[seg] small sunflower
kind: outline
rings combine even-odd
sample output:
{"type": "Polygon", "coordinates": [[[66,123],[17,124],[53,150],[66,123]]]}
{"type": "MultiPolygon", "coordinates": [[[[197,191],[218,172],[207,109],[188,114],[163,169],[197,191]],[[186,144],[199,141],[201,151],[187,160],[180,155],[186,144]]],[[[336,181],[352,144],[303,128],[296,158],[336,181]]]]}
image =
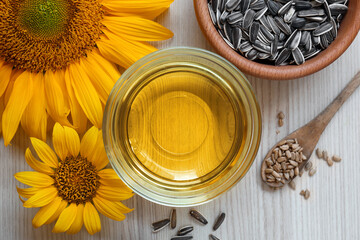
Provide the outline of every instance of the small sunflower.
{"type": "Polygon", "coordinates": [[[35,228],[57,221],[52,232],[65,232],[72,234],[79,232],[84,224],[89,233],[93,234],[102,230],[98,211],[104,215],[114,220],[121,221],[125,219],[125,214],[132,210],[120,202],[133,196],[132,192],[119,178],[113,169],[104,169],[108,162],[102,139],[102,132],[95,127],[90,128],[85,134],[80,142],[77,132],[73,129],[56,123],[53,130],[53,144],[55,152],[44,142],[35,138],[31,138],[32,144],[38,156],[42,161],[36,159],[28,148],[25,154],[26,162],[36,171],[22,172],[14,174],[17,180],[32,187],[23,189],[17,188],[20,197],[28,199],[22,203],[27,208],[41,208],[31,222],[35,228]]]}
{"type": "Polygon", "coordinates": [[[29,136],[45,140],[47,127],[49,118],[62,125],[75,128],[79,134],[85,132],[88,119],[96,128],[101,128],[104,104],[115,82],[120,76],[118,66],[127,68],[138,59],[156,50],[146,41],[158,41],[167,39],[173,36],[172,32],[152,20],[168,8],[174,0],[16,0],[1,0],[0,5],[0,119],[5,145],[9,144],[20,124],[29,136]]]}

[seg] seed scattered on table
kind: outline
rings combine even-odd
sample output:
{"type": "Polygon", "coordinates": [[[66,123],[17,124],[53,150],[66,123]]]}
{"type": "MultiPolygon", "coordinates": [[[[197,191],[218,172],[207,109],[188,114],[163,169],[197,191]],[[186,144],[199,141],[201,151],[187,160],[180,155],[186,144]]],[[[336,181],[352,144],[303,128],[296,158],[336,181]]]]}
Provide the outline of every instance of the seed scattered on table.
{"type": "Polygon", "coordinates": [[[329,166],[331,166],[329,167],[333,166],[333,160],[329,157],[328,156],[326,160],[328,165],[329,166]]]}
{"type": "Polygon", "coordinates": [[[210,240],[220,240],[220,239],[212,234],[210,234],[209,237],[210,240]]]}
{"type": "Polygon", "coordinates": [[[225,213],[221,213],[218,218],[217,218],[213,227],[213,231],[216,231],[221,225],[224,221],[225,219],[225,215],[226,217],[225,213]]]}
{"type": "Polygon", "coordinates": [[[319,159],[322,159],[323,157],[323,151],[321,149],[317,148],[316,150],[316,154],[319,159]]]}
{"type": "Polygon", "coordinates": [[[204,216],[199,212],[195,210],[191,210],[190,213],[191,216],[198,221],[203,224],[206,225],[208,222],[204,216]]]}
{"type": "Polygon", "coordinates": [[[152,230],[154,233],[159,231],[163,229],[170,224],[170,219],[165,219],[163,220],[162,220],[152,223],[152,230]]]}
{"type": "Polygon", "coordinates": [[[310,195],[310,192],[307,188],[305,191],[304,197],[306,200],[309,199],[310,195]]]}
{"type": "Polygon", "coordinates": [[[289,183],[289,187],[294,190],[296,190],[296,185],[294,181],[290,181],[289,183]]]}
{"type": "Polygon", "coordinates": [[[170,239],[172,240],[189,240],[193,239],[193,236],[175,236],[170,239]]]}
{"type": "Polygon", "coordinates": [[[311,176],[315,175],[316,171],[317,172],[316,168],[311,168],[309,172],[309,176],[311,176]]]}
{"type": "Polygon", "coordinates": [[[177,233],[177,236],[183,236],[187,234],[188,234],[194,230],[194,227],[192,226],[185,226],[181,228],[180,228],[177,233]]]}
{"type": "Polygon", "coordinates": [[[177,220],[176,213],[176,209],[172,209],[170,216],[170,225],[171,229],[175,229],[176,228],[177,220]]]}
{"type": "Polygon", "coordinates": [[[305,170],[308,171],[312,168],[313,165],[311,161],[308,161],[306,165],[305,166],[305,170]]]}
{"type": "Polygon", "coordinates": [[[338,155],[334,155],[332,158],[333,161],[336,162],[340,162],[342,160],[338,155]]]}
{"type": "Polygon", "coordinates": [[[328,153],[325,149],[323,152],[323,158],[325,161],[328,157],[328,153]]]}

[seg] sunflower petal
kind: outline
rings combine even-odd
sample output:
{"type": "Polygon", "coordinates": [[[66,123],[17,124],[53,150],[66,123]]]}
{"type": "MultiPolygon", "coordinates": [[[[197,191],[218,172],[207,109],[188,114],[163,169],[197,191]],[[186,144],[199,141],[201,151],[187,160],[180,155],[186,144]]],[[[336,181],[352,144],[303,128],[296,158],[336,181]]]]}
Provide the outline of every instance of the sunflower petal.
{"type": "Polygon", "coordinates": [[[101,54],[106,58],[113,62],[114,62],[125,68],[129,67],[135,62],[146,55],[153,52],[157,50],[157,49],[149,44],[140,42],[129,41],[121,37],[116,35],[109,31],[105,29],[103,29],[104,34],[109,38],[107,39],[105,38],[98,40],[97,45],[101,54]]]}
{"type": "Polygon", "coordinates": [[[127,17],[105,16],[102,22],[109,30],[115,34],[132,41],[159,41],[168,39],[173,37],[173,33],[169,30],[158,23],[147,19],[135,16],[127,17]]]}
{"type": "Polygon", "coordinates": [[[2,123],[2,117],[5,106],[4,105],[4,97],[2,97],[4,96],[0,97],[0,135],[2,132],[2,126],[1,121],[2,123]]]}
{"type": "Polygon", "coordinates": [[[83,204],[79,204],[77,207],[77,211],[76,216],[74,221],[70,227],[67,231],[68,234],[74,234],[78,233],[81,229],[83,225],[84,221],[83,218],[83,214],[84,206],[83,204]]]}
{"type": "Polygon", "coordinates": [[[64,72],[60,70],[55,73],[50,70],[45,72],[45,77],[44,81],[45,89],[45,94],[47,106],[47,110],[50,116],[56,121],[63,125],[67,126],[71,126],[71,125],[67,118],[70,112],[70,109],[67,102],[65,92],[60,83],[64,77],[64,72]]]}
{"type": "Polygon", "coordinates": [[[100,200],[102,205],[112,205],[112,209],[113,207],[115,211],[123,213],[128,213],[134,210],[124,205],[123,203],[119,202],[115,202],[109,201],[105,199],[98,196],[97,196],[93,199],[96,199],[98,201],[100,200]]]}
{"type": "Polygon", "coordinates": [[[103,0],[102,5],[109,11],[106,11],[112,14],[112,15],[123,16],[135,15],[144,17],[149,19],[153,19],[169,8],[170,4],[175,0],[156,0],[158,1],[150,0],[103,0]]]}
{"type": "Polygon", "coordinates": [[[72,156],[77,157],[79,153],[80,149],[80,139],[78,133],[73,129],[65,126],[64,129],[65,136],[66,142],[66,146],[69,152],[72,156]]]}
{"type": "Polygon", "coordinates": [[[61,197],[56,197],[54,200],[47,205],[43,207],[37,212],[32,221],[32,224],[34,228],[37,228],[43,225],[49,220],[51,216],[53,216],[59,207],[61,203],[62,200],[61,197]]]}
{"type": "MultiPolygon", "coordinates": [[[[112,80],[113,78],[113,84],[117,81],[120,76],[120,73],[116,64],[113,63],[104,58],[99,51],[99,50],[95,49],[97,50],[92,51],[92,53],[87,56],[89,57],[85,59],[89,61],[90,62],[96,64],[102,68],[110,77],[112,80]]],[[[109,86],[105,87],[108,88],[109,88],[109,86]]]]}
{"type": "Polygon", "coordinates": [[[16,132],[20,121],[24,111],[28,104],[33,94],[33,83],[32,74],[26,71],[18,77],[14,83],[12,91],[10,97],[3,114],[2,121],[2,126],[4,141],[5,146],[10,145],[9,144],[16,132]]]}
{"type": "MultiPolygon", "coordinates": [[[[101,67],[94,59],[90,57],[93,54],[89,54],[87,58],[80,62],[84,69],[85,67],[87,70],[89,79],[91,80],[99,96],[102,103],[105,104],[110,93],[113,87],[116,80],[120,77],[120,72],[114,79],[113,76],[109,75],[106,70],[101,67]]],[[[115,66],[110,64],[109,68],[110,67],[116,68],[115,67],[115,66]]]]}
{"type": "Polygon", "coordinates": [[[57,233],[64,232],[68,230],[73,223],[76,217],[77,211],[77,207],[76,203],[71,203],[68,207],[63,210],[58,219],[52,231],[52,232],[57,233]]]}
{"type": "Polygon", "coordinates": [[[32,144],[37,154],[42,161],[49,166],[55,168],[58,166],[58,160],[56,155],[52,149],[44,142],[38,139],[34,138],[30,138],[32,144]]]}
{"type": "Polygon", "coordinates": [[[84,224],[88,232],[92,235],[100,231],[101,229],[101,224],[99,215],[97,211],[90,201],[85,203],[83,219],[84,219],[84,224]]]}
{"type": "Polygon", "coordinates": [[[108,168],[109,169],[104,169],[98,172],[98,174],[101,179],[107,179],[120,180],[119,176],[116,174],[115,170],[108,168]]]}
{"type": "Polygon", "coordinates": [[[102,134],[102,132],[100,129],[98,132],[96,147],[95,146],[94,150],[90,156],[87,156],[90,161],[95,165],[96,169],[99,170],[103,169],[109,162],[104,146],[102,134]]]}
{"type": "Polygon", "coordinates": [[[76,131],[80,134],[84,133],[87,127],[87,120],[88,120],[77,99],[76,98],[73,88],[71,84],[70,75],[69,70],[67,70],[65,74],[65,76],[66,88],[69,95],[69,100],[71,112],[71,116],[74,127],[76,131]]]}
{"type": "Polygon", "coordinates": [[[54,170],[47,165],[42,162],[38,161],[32,154],[30,149],[28,148],[27,148],[25,153],[25,157],[26,161],[31,168],[38,172],[40,172],[48,175],[52,175],[54,174],[54,170]]]}
{"type": "Polygon", "coordinates": [[[45,222],[45,224],[49,224],[53,222],[57,219],[58,219],[58,218],[64,209],[68,206],[68,202],[64,200],[62,200],[59,206],[56,210],[54,214],[45,222]]]}
{"type": "Polygon", "coordinates": [[[57,189],[54,187],[49,187],[40,190],[26,201],[23,206],[27,208],[42,207],[54,200],[58,193],[57,189]]]}
{"type": "Polygon", "coordinates": [[[93,153],[97,146],[97,139],[99,130],[94,126],[93,126],[85,133],[81,141],[80,150],[80,152],[81,156],[88,157],[93,155],[93,153]]]}
{"type": "Polygon", "coordinates": [[[48,117],[46,112],[45,101],[44,87],[43,80],[43,74],[41,73],[33,76],[33,84],[34,88],[33,89],[34,93],[22,116],[21,120],[21,124],[26,133],[30,136],[38,138],[46,142],[47,119],[48,117]]]}
{"type": "Polygon", "coordinates": [[[126,188],[119,188],[110,186],[100,185],[98,189],[97,194],[101,197],[106,199],[110,201],[120,201],[125,200],[131,198],[134,194],[126,188]]]}
{"type": "Polygon", "coordinates": [[[115,207],[111,201],[108,201],[99,197],[94,197],[93,200],[95,206],[98,211],[104,215],[116,221],[122,221],[125,219],[125,215],[115,207]]]}
{"type": "Polygon", "coordinates": [[[20,188],[16,186],[17,190],[17,191],[19,195],[20,196],[24,198],[29,198],[31,197],[39,191],[39,188],[32,187],[30,188],[20,188]]]}
{"type": "Polygon", "coordinates": [[[0,68],[0,95],[1,97],[4,93],[9,83],[12,71],[12,66],[9,64],[5,64],[7,65],[2,65],[0,68]]]}
{"type": "Polygon", "coordinates": [[[103,111],[100,99],[95,89],[83,68],[78,64],[75,63],[69,66],[69,70],[71,82],[76,97],[85,114],[93,125],[101,129],[102,123],[103,111]]]}
{"type": "Polygon", "coordinates": [[[53,146],[56,153],[59,157],[62,161],[63,160],[67,157],[69,152],[67,147],[66,144],[65,132],[64,127],[62,127],[59,123],[55,123],[53,130],[53,146]]]}
{"type": "Polygon", "coordinates": [[[18,181],[30,186],[34,187],[38,187],[40,188],[49,186],[53,184],[54,183],[54,179],[47,175],[42,173],[30,171],[29,172],[25,171],[23,172],[19,172],[14,175],[15,179],[19,180],[18,181]]]}

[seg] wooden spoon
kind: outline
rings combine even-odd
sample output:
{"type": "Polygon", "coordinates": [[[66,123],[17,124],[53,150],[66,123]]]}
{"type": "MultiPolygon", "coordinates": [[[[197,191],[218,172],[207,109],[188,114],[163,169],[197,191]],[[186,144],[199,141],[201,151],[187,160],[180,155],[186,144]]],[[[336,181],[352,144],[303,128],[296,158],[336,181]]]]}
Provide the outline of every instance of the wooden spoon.
{"type": "Polygon", "coordinates": [[[352,94],[360,85],[360,72],[358,72],[352,80],[326,109],[310,122],[304,126],[298,129],[289,135],[284,138],[271,149],[263,160],[261,168],[261,177],[265,183],[272,187],[282,187],[286,184],[291,181],[291,179],[287,180],[285,178],[285,184],[281,182],[273,182],[271,183],[267,182],[265,171],[268,168],[265,160],[269,158],[273,152],[273,149],[279,146],[279,143],[283,142],[284,140],[297,139],[298,143],[303,149],[302,153],[306,156],[307,160],[303,161],[299,166],[300,170],[305,166],[313,152],[321,135],[328,124],[335,114],[340,108],[343,104],[352,94]]]}

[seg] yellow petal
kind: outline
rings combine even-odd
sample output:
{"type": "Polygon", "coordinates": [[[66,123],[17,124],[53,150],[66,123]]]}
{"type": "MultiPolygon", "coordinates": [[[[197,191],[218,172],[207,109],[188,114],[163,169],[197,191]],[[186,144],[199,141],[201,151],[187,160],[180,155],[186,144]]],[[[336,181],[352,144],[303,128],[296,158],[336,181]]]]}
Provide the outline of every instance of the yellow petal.
{"type": "MultiPolygon", "coordinates": [[[[0,97],[0,123],[2,122],[2,117],[5,106],[4,103],[4,97],[2,97],[4,96],[0,97]]],[[[2,133],[2,124],[0,124],[0,134],[2,133]]]]}
{"type": "MultiPolygon", "coordinates": [[[[98,210],[97,204],[99,205],[101,205],[99,204],[108,206],[112,208],[114,212],[124,213],[128,213],[134,210],[129,208],[122,203],[120,202],[115,202],[109,201],[105,199],[98,196],[97,195],[94,199],[93,197],[94,203],[96,202],[98,203],[94,205],[98,210]]],[[[101,212],[100,209],[99,211],[101,212]]]]}
{"type": "Polygon", "coordinates": [[[150,0],[103,0],[102,5],[108,10],[106,11],[112,14],[112,15],[123,16],[135,15],[144,17],[150,19],[152,19],[159,15],[167,9],[168,9],[173,0],[156,0],[158,1],[150,0]]]}
{"type": "Polygon", "coordinates": [[[21,124],[26,133],[31,137],[35,137],[46,141],[47,121],[48,116],[47,116],[45,104],[45,99],[43,79],[43,74],[42,73],[38,74],[33,74],[33,89],[34,93],[30,101],[25,110],[21,119],[21,124]]]}
{"type": "MultiPolygon", "coordinates": [[[[118,74],[114,79],[113,76],[109,75],[107,71],[101,67],[93,57],[89,57],[93,55],[93,54],[89,53],[87,58],[81,61],[81,64],[84,69],[87,69],[89,79],[90,79],[98,94],[102,103],[105,104],[110,93],[113,87],[115,82],[120,76],[120,74],[118,74]]],[[[110,64],[109,67],[112,68],[116,68],[114,65],[110,64]]]]}
{"type": "Polygon", "coordinates": [[[68,207],[63,210],[58,219],[52,231],[52,232],[57,233],[64,232],[68,230],[74,221],[76,217],[77,211],[77,207],[76,203],[71,203],[68,207]]]}
{"type": "Polygon", "coordinates": [[[18,194],[22,197],[25,198],[29,198],[31,197],[39,191],[41,189],[33,187],[29,188],[24,188],[24,189],[16,187],[17,189],[18,194]]]}
{"type": "Polygon", "coordinates": [[[97,41],[97,45],[101,54],[106,58],[113,62],[114,62],[125,68],[129,67],[135,62],[146,55],[153,52],[157,50],[157,49],[149,44],[140,42],[133,41],[129,41],[103,28],[104,33],[109,39],[103,38],[97,41]]]}
{"type": "Polygon", "coordinates": [[[67,147],[66,144],[65,130],[64,129],[59,123],[55,123],[53,130],[53,146],[56,153],[59,157],[62,161],[63,160],[67,157],[69,152],[67,147]]]}
{"type": "Polygon", "coordinates": [[[125,219],[125,215],[114,206],[111,201],[108,201],[99,197],[94,197],[93,200],[95,206],[98,211],[104,215],[116,221],[122,221],[125,219]]]}
{"type": "Polygon", "coordinates": [[[71,126],[71,125],[67,118],[70,112],[70,108],[68,104],[66,93],[62,87],[60,82],[62,81],[65,76],[64,72],[60,70],[55,72],[50,70],[45,72],[45,94],[47,106],[47,110],[50,116],[56,121],[63,125],[67,126],[71,126]]]}
{"type": "Polygon", "coordinates": [[[173,33],[169,30],[161,25],[153,21],[143,18],[136,16],[127,17],[105,16],[102,22],[109,30],[115,34],[123,37],[132,41],[159,41],[167,39],[173,37],[173,33]]]}
{"type": "Polygon", "coordinates": [[[37,154],[42,161],[49,166],[55,168],[58,166],[58,160],[56,155],[52,149],[44,142],[38,139],[34,138],[30,138],[32,144],[37,154]]]}
{"type": "Polygon", "coordinates": [[[95,164],[96,169],[99,170],[103,169],[109,162],[104,146],[102,134],[102,133],[101,129],[98,133],[96,146],[93,151],[92,154],[87,156],[90,161],[91,161],[94,166],[95,164]]]}
{"type": "Polygon", "coordinates": [[[120,180],[119,176],[116,173],[113,169],[107,168],[109,169],[104,169],[98,172],[99,177],[102,179],[109,179],[120,180]]]}
{"type": "Polygon", "coordinates": [[[134,194],[126,188],[119,188],[110,186],[100,185],[98,189],[97,194],[101,197],[106,199],[110,201],[120,201],[125,200],[131,198],[134,194]]]}
{"type": "Polygon", "coordinates": [[[43,207],[37,212],[32,221],[32,224],[34,228],[37,228],[43,225],[49,220],[51,216],[53,216],[59,207],[61,203],[62,199],[61,197],[56,197],[54,200],[47,205],[43,207]]]}
{"type": "Polygon", "coordinates": [[[80,149],[80,139],[78,133],[73,129],[65,126],[64,129],[65,136],[66,142],[66,146],[69,152],[72,156],[77,157],[79,153],[80,149]]]}
{"type": "Polygon", "coordinates": [[[84,219],[84,224],[88,232],[92,235],[100,231],[101,230],[101,226],[99,214],[98,213],[94,206],[89,202],[87,202],[85,203],[83,219],[84,219]]]}
{"type": "Polygon", "coordinates": [[[12,66],[9,64],[5,64],[0,67],[0,95],[1,97],[4,93],[9,83],[12,71],[12,66]]]}
{"type": "Polygon", "coordinates": [[[69,67],[70,78],[72,86],[74,90],[75,95],[78,101],[84,112],[92,124],[98,128],[102,128],[102,123],[103,111],[101,103],[98,95],[95,89],[83,68],[79,64],[73,63],[69,67]]]}
{"type": "Polygon", "coordinates": [[[33,83],[32,74],[26,71],[17,78],[14,84],[10,97],[3,114],[2,121],[2,127],[5,147],[9,144],[16,132],[23,113],[29,102],[33,94],[33,83]]]}
{"type": "Polygon", "coordinates": [[[19,181],[27,185],[35,187],[40,187],[40,188],[49,186],[53,184],[54,183],[54,179],[47,175],[42,173],[36,172],[31,172],[33,171],[28,172],[24,171],[26,172],[19,172],[14,175],[15,178],[19,181]]]}
{"type": "Polygon", "coordinates": [[[80,231],[82,227],[84,222],[83,218],[83,214],[84,206],[83,204],[79,204],[77,207],[77,213],[75,219],[73,223],[70,227],[67,232],[69,234],[75,234],[79,232],[80,231]]]}
{"type": "Polygon", "coordinates": [[[30,149],[28,148],[27,148],[25,153],[25,157],[26,161],[30,167],[36,171],[49,175],[53,175],[54,174],[54,170],[48,166],[48,165],[41,162],[36,159],[32,154],[30,149]]]}
{"type": "MultiPolygon", "coordinates": [[[[97,65],[102,68],[102,70],[106,72],[110,77],[112,80],[113,78],[113,84],[117,81],[120,76],[120,73],[118,69],[117,65],[109,61],[105,58],[103,57],[99,51],[99,50],[96,49],[90,53],[86,59],[87,60],[91,63],[93,63],[97,65]]],[[[106,89],[110,87],[111,86],[107,86],[103,88],[106,89]]]]}
{"type": "Polygon", "coordinates": [[[59,217],[63,210],[67,207],[68,203],[67,201],[63,200],[62,200],[59,206],[55,212],[45,223],[45,224],[49,224],[55,221],[59,217]]]}
{"type": "Polygon", "coordinates": [[[93,126],[85,133],[81,141],[80,152],[81,156],[88,157],[93,155],[93,153],[98,146],[96,145],[97,143],[97,139],[99,130],[94,126],[93,126]]]}
{"type": "Polygon", "coordinates": [[[76,98],[73,88],[71,83],[69,70],[67,69],[65,73],[65,77],[66,87],[69,97],[69,103],[70,105],[72,122],[76,131],[80,134],[84,133],[87,127],[87,118],[78,101],[76,98]]]}
{"type": "Polygon", "coordinates": [[[23,206],[27,208],[42,207],[48,204],[55,199],[55,198],[58,194],[58,192],[56,188],[52,186],[51,187],[45,188],[40,190],[26,201],[23,206]]]}

